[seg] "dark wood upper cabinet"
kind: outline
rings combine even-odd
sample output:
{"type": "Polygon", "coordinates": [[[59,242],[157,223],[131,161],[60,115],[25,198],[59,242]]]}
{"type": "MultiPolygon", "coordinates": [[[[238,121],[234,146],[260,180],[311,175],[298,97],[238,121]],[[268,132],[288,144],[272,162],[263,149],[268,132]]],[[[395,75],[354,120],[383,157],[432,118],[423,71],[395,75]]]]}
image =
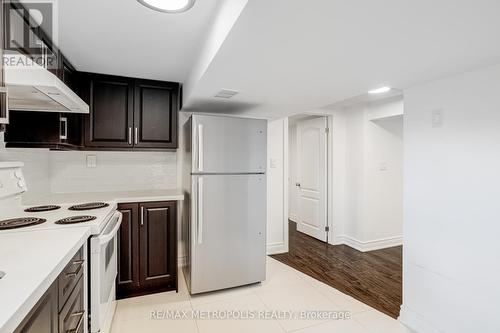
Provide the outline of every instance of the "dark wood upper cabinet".
{"type": "Polygon", "coordinates": [[[118,209],[124,214],[120,231],[118,259],[119,263],[117,285],[117,299],[177,289],[177,217],[175,200],[167,202],[156,202],[120,204],[118,209]]]}
{"type": "Polygon", "coordinates": [[[133,128],[134,124],[133,117],[133,80],[126,78],[103,75],[87,74],[82,76],[85,87],[82,88],[83,99],[88,102],[90,109],[90,114],[85,116],[85,147],[100,148],[133,148],[133,128]]]}
{"type": "Polygon", "coordinates": [[[77,71],[65,56],[59,50],[59,66],[57,76],[70,88],[78,93],[77,76],[77,71]]]}
{"type": "Polygon", "coordinates": [[[178,93],[179,85],[166,82],[160,82],[141,80],[137,80],[135,84],[134,118],[135,126],[137,129],[137,137],[134,146],[140,148],[177,148],[177,137],[178,93]]]}
{"type": "Polygon", "coordinates": [[[83,84],[86,88],[83,89],[83,97],[88,103],[90,107],[90,114],[86,116],[85,127],[85,146],[89,148],[100,149],[152,150],[177,149],[177,120],[179,108],[178,102],[179,88],[179,83],[155,81],[88,73],[81,77],[84,77],[83,84]]]}
{"type": "Polygon", "coordinates": [[[69,114],[53,112],[23,111],[12,111],[9,116],[9,123],[6,127],[5,134],[6,147],[33,148],[45,148],[61,150],[71,150],[78,149],[81,144],[81,116],[77,114],[69,114]]]}

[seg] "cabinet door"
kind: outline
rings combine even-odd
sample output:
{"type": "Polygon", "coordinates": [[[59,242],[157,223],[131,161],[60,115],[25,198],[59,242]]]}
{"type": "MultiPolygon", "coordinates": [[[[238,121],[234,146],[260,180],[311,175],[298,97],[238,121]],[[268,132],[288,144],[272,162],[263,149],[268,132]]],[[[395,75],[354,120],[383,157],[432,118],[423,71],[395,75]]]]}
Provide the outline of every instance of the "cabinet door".
{"type": "Polygon", "coordinates": [[[176,202],[153,202],[140,204],[140,282],[142,291],[159,291],[172,290],[177,288],[177,240],[176,202]]]}
{"type": "Polygon", "coordinates": [[[132,294],[136,293],[139,287],[139,239],[138,204],[133,203],[131,204],[120,204],[118,210],[122,213],[123,217],[118,240],[118,266],[117,289],[117,298],[120,299],[132,294]]]}
{"type": "Polygon", "coordinates": [[[66,57],[60,52],[59,53],[59,66],[57,76],[70,88],[74,91],[76,90],[76,71],[75,69],[66,57]]]}
{"type": "Polygon", "coordinates": [[[42,297],[21,324],[15,331],[15,333],[38,333],[42,332],[47,333],[58,333],[58,302],[57,283],[54,283],[42,297]]]}
{"type": "Polygon", "coordinates": [[[142,148],[156,148],[173,149],[177,148],[177,135],[178,95],[179,85],[175,83],[141,80],[136,80],[135,89],[134,123],[135,139],[135,147],[142,148]]]}
{"type": "Polygon", "coordinates": [[[91,75],[87,87],[83,93],[84,99],[87,98],[90,109],[90,114],[86,116],[85,133],[85,145],[88,147],[99,147],[124,148],[133,146],[133,84],[130,79],[118,77],[102,75],[91,75]]]}

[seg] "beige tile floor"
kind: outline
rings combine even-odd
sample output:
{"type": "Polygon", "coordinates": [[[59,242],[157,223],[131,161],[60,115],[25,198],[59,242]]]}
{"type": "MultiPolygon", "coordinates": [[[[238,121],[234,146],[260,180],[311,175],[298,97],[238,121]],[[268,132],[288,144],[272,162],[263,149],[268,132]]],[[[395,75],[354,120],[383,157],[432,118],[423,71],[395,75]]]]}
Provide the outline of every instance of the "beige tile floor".
{"type": "Polygon", "coordinates": [[[135,333],[139,332],[162,333],[172,332],[179,333],[226,333],[240,332],[247,333],[281,333],[285,332],[312,333],[410,333],[411,331],[397,321],[341,292],[269,257],[267,261],[267,280],[259,284],[196,296],[189,296],[183,275],[179,276],[179,293],[169,292],[118,301],[112,327],[112,333],[135,333]],[[302,311],[320,311],[323,315],[332,315],[349,312],[349,319],[313,318],[303,319],[289,316],[275,317],[279,310],[281,314],[290,313],[298,316],[302,311]],[[253,314],[256,318],[237,319],[233,318],[217,319],[201,318],[201,314],[222,315],[232,314],[249,316],[253,314]],[[151,319],[153,312],[156,316],[177,314],[178,318],[163,318],[151,319]],[[264,314],[271,318],[263,318],[264,314]]]}

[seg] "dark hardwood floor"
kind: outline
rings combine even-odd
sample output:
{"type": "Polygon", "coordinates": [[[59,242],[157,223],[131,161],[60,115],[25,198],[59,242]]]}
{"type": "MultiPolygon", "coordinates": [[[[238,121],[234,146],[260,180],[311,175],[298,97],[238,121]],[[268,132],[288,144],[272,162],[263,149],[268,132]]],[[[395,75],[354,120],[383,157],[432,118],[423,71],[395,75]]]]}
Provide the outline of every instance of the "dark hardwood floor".
{"type": "Polygon", "coordinates": [[[289,234],[289,253],[275,255],[271,257],[284,263],[349,295],[394,318],[398,317],[402,300],[402,246],[367,252],[361,252],[345,245],[330,245],[296,231],[296,223],[290,221],[289,234]]]}

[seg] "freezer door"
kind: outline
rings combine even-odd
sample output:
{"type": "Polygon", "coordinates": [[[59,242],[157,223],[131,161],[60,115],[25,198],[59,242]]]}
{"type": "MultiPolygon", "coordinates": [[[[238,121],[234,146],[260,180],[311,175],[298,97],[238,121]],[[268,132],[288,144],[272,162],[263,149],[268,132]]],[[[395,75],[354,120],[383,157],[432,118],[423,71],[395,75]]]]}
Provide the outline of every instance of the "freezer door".
{"type": "Polygon", "coordinates": [[[265,280],[266,256],[266,182],[265,175],[205,175],[203,176],[193,176],[192,182],[193,186],[192,214],[190,230],[191,254],[190,290],[193,294],[234,287],[259,282],[265,280]]]}
{"type": "Polygon", "coordinates": [[[265,172],[266,165],[267,131],[267,121],[263,120],[218,116],[193,115],[192,120],[192,173],[254,173],[265,172]]]}

